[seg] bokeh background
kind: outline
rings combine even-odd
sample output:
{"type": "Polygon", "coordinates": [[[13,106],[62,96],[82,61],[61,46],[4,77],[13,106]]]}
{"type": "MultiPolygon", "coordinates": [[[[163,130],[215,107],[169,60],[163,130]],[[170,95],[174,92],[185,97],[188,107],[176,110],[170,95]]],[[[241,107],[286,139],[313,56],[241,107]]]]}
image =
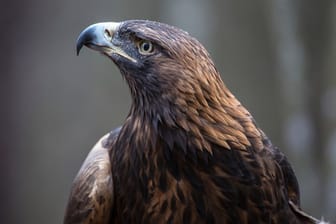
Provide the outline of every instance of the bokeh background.
{"type": "Polygon", "coordinates": [[[122,124],[130,106],[130,97],[127,85],[113,64],[106,58],[99,55],[95,52],[84,49],[78,58],[75,54],[75,42],[80,30],[93,23],[104,21],[120,21],[128,19],[145,19],[156,20],[181,27],[200,40],[210,52],[227,85],[249,110],[272,141],[284,151],[293,165],[300,183],[302,196],[302,207],[312,215],[336,222],[336,28],[336,0],[257,0],[253,1],[231,0],[192,1],[188,0],[150,0],[138,1],[122,0],[79,1],[57,0],[40,0],[20,1],[1,1],[0,16],[0,80],[1,114],[0,196],[0,223],[22,223],[26,224],[47,223],[52,224],[61,223],[71,183],[85,157],[97,139],[113,128],[122,124]]]}

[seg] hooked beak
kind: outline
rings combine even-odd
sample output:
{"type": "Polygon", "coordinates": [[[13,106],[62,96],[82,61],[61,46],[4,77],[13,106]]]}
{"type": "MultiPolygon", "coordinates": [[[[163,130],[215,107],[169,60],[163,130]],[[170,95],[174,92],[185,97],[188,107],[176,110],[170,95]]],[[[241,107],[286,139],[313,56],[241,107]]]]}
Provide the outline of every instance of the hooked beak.
{"type": "Polygon", "coordinates": [[[121,23],[113,22],[105,22],[103,23],[99,23],[91,25],[82,31],[79,36],[77,40],[76,49],[77,55],[79,55],[80,51],[84,45],[94,50],[101,52],[110,57],[114,54],[116,54],[128,59],[136,63],[136,60],[123,51],[120,47],[113,45],[112,40],[114,35],[118,29],[121,23]]]}

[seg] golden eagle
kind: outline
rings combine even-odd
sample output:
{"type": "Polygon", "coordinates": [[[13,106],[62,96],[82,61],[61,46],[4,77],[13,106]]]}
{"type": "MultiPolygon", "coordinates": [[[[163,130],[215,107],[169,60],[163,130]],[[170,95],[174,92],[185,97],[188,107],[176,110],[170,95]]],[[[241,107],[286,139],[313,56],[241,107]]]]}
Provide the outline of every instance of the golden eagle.
{"type": "Polygon", "coordinates": [[[65,216],[64,223],[116,223],[145,224],[232,223],[268,223],[319,223],[317,220],[301,211],[299,189],[296,177],[286,157],[275,147],[258,126],[250,114],[226,87],[207,51],[197,40],[181,29],[161,23],[141,20],[131,20],[118,23],[111,22],[94,24],[82,31],[77,42],[77,55],[84,45],[105,55],[115,63],[129,85],[132,98],[132,105],[124,124],[106,135],[99,141],[89,154],[73,183],[65,216]]]}

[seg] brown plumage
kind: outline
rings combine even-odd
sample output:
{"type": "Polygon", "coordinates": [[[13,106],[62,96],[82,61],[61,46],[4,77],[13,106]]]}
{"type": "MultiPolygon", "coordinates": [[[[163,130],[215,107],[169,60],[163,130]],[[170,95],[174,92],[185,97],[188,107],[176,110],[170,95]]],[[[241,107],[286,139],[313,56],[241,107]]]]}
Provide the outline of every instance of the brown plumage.
{"type": "Polygon", "coordinates": [[[94,24],[82,32],[77,43],[77,52],[84,45],[108,56],[118,67],[129,85],[133,101],[129,114],[123,126],[102,138],[92,150],[75,179],[70,196],[64,223],[210,223],[317,223],[318,221],[301,211],[298,184],[294,173],[285,156],[275,147],[258,127],[250,114],[225,86],[208,53],[198,41],[180,29],[164,24],[148,21],[133,20],[120,23],[106,23],[94,24]]]}

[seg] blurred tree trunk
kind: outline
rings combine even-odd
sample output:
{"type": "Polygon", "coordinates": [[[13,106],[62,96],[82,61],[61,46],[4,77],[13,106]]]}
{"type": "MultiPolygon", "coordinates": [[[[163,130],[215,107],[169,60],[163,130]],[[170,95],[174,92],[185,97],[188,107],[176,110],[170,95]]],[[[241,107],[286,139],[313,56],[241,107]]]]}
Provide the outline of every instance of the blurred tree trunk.
{"type": "MultiPolygon", "coordinates": [[[[13,205],[11,199],[16,196],[11,193],[12,172],[13,144],[15,144],[11,113],[11,106],[14,104],[12,94],[13,89],[12,88],[15,78],[11,73],[11,58],[13,57],[10,45],[13,32],[12,26],[10,26],[14,21],[12,20],[13,16],[10,12],[15,8],[15,3],[11,2],[3,2],[1,6],[5,9],[1,14],[0,24],[3,31],[3,35],[1,35],[0,48],[2,52],[0,55],[1,66],[0,67],[0,81],[1,85],[0,90],[1,105],[0,116],[1,122],[0,145],[1,160],[0,167],[1,184],[0,187],[1,196],[0,219],[2,223],[12,223],[10,218],[13,205]]],[[[20,12],[16,18],[19,19],[20,12]]]]}
{"type": "Polygon", "coordinates": [[[307,179],[303,178],[301,184],[301,188],[313,193],[304,192],[303,201],[310,202],[309,204],[303,203],[303,206],[313,211],[314,214],[324,214],[327,199],[328,189],[328,169],[327,171],[328,159],[326,152],[327,136],[326,121],[322,111],[321,102],[327,86],[327,73],[326,68],[327,50],[331,43],[329,39],[331,32],[331,17],[332,0],[319,1],[309,0],[299,0],[295,1],[287,0],[275,0],[270,3],[271,7],[271,27],[276,46],[278,65],[278,78],[280,82],[283,96],[284,111],[289,118],[287,123],[284,123],[284,132],[290,150],[297,151],[297,162],[302,164],[300,167],[305,167],[301,174],[310,173],[307,179]],[[297,125],[302,127],[294,127],[294,131],[290,131],[289,126],[297,125]],[[315,177],[316,179],[310,180],[315,177]]]}
{"type": "Polygon", "coordinates": [[[327,197],[328,175],[327,167],[328,163],[328,157],[326,154],[326,146],[328,133],[326,127],[326,121],[322,113],[322,98],[327,88],[327,76],[326,65],[328,49],[331,43],[330,39],[331,33],[331,18],[332,0],[317,1],[311,0],[299,0],[298,8],[299,18],[299,22],[301,38],[304,44],[306,57],[305,72],[307,79],[306,99],[307,107],[312,124],[313,132],[313,136],[311,148],[314,164],[318,180],[318,190],[314,194],[316,198],[315,202],[317,203],[316,208],[320,209],[321,215],[326,208],[325,202],[327,197]]]}

